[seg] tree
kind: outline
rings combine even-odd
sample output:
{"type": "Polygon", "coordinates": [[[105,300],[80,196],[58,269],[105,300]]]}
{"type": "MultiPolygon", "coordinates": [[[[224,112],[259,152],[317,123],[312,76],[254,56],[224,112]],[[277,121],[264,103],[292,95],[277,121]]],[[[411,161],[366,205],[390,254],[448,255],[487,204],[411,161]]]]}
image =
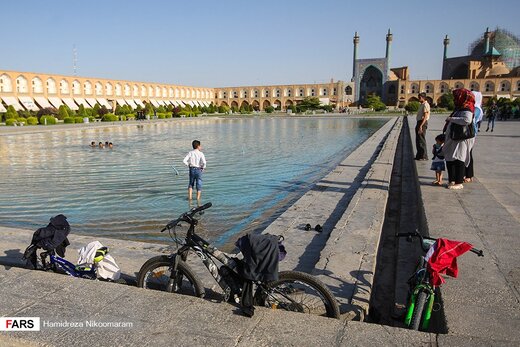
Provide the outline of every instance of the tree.
{"type": "Polygon", "coordinates": [[[153,115],[154,113],[154,107],[150,104],[152,103],[147,103],[145,106],[145,114],[148,115],[153,115]]]}
{"type": "Polygon", "coordinates": [[[405,110],[409,112],[417,112],[419,108],[420,104],[418,101],[409,101],[405,107],[405,110]]]}
{"type": "Polygon", "coordinates": [[[440,107],[445,108],[449,110],[454,110],[454,97],[452,93],[444,93],[440,98],[438,105],[440,107]]]}
{"type": "Polygon", "coordinates": [[[367,98],[364,106],[372,109],[375,111],[382,111],[386,109],[386,105],[382,102],[380,97],[377,95],[369,95],[367,98]]]}
{"type": "Polygon", "coordinates": [[[229,111],[229,107],[227,106],[222,105],[218,107],[218,113],[228,113],[229,111]]]}
{"type": "Polygon", "coordinates": [[[315,97],[305,97],[302,101],[298,106],[305,111],[306,110],[315,110],[320,108],[320,103],[319,98],[315,97]]]}
{"type": "Polygon", "coordinates": [[[37,118],[39,119],[43,116],[50,115],[55,116],[58,114],[58,110],[55,109],[57,108],[51,107],[47,107],[49,108],[44,108],[39,110],[37,114],[37,118]]]}
{"type": "MultiPolygon", "coordinates": [[[[69,114],[67,110],[65,105],[61,105],[58,110],[58,113],[57,118],[61,120],[66,119],[64,118],[69,118],[69,114]]],[[[84,109],[83,110],[84,112],[84,109]]]]}
{"type": "Polygon", "coordinates": [[[17,112],[12,105],[9,105],[7,109],[7,111],[5,117],[7,119],[5,120],[14,118],[15,119],[19,118],[19,116],[17,112]]]}

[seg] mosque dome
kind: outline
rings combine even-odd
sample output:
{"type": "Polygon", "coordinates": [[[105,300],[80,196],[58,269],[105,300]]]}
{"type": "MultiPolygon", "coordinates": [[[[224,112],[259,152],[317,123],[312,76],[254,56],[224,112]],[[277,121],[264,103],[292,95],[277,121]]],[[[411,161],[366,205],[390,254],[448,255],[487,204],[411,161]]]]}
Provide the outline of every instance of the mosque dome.
{"type": "MultiPolygon", "coordinates": [[[[520,66],[520,39],[513,34],[503,29],[496,28],[498,29],[489,33],[490,48],[495,48],[501,56],[500,60],[504,62],[510,70],[520,66]]],[[[469,49],[471,57],[476,60],[480,60],[484,56],[485,50],[485,40],[483,34],[481,38],[475,41],[470,45],[469,49]]]]}
{"type": "Polygon", "coordinates": [[[486,75],[486,77],[492,77],[497,76],[506,75],[510,73],[509,69],[505,66],[501,64],[497,65],[496,65],[492,68],[489,71],[486,75]]]}

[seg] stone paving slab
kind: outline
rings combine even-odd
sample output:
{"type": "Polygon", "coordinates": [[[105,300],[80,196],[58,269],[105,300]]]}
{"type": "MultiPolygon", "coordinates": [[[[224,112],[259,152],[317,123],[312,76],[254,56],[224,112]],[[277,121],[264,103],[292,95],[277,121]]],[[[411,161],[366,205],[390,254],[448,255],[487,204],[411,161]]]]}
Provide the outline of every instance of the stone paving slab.
{"type": "MultiPolygon", "coordinates": [[[[386,345],[434,345],[435,335],[401,329],[392,329],[372,324],[351,322],[262,308],[257,308],[253,319],[237,314],[235,306],[225,303],[213,303],[203,299],[142,289],[118,284],[87,280],[38,271],[32,271],[13,267],[7,270],[0,267],[0,271],[10,284],[16,281],[28,287],[46,282],[52,283],[62,295],[59,302],[41,302],[40,297],[30,298],[31,304],[17,311],[18,316],[38,316],[49,323],[39,332],[0,332],[0,346],[33,346],[38,345],[61,346],[164,346],[315,346],[319,345],[336,346],[364,346],[379,343],[386,345]],[[57,322],[87,322],[132,322],[133,328],[64,328],[48,325],[57,322]],[[98,304],[78,306],[79,302],[93,300],[91,293],[97,293],[98,304]]],[[[3,297],[8,297],[15,301],[19,288],[0,284],[3,297]]],[[[9,316],[14,312],[0,305],[0,315],[9,316]]]]}
{"type": "MultiPolygon", "coordinates": [[[[430,162],[416,162],[428,228],[431,236],[467,241],[484,250],[485,258],[480,258],[471,253],[466,254],[458,259],[459,275],[458,279],[449,279],[441,288],[444,309],[449,335],[457,335],[464,346],[469,344],[462,337],[471,337],[470,341],[475,338],[478,344],[487,345],[486,341],[494,341],[490,345],[509,345],[520,343],[520,291],[520,242],[519,237],[520,223],[515,213],[518,202],[517,190],[520,171],[520,155],[518,151],[520,144],[520,122],[499,122],[493,133],[479,133],[476,139],[476,145],[473,151],[476,181],[465,185],[462,191],[450,191],[443,187],[437,187],[430,185],[434,174],[430,169],[430,162]]],[[[446,116],[432,116],[427,134],[428,149],[432,146],[434,137],[441,131],[446,116]]],[[[414,121],[410,120],[412,140],[416,139],[413,133],[414,121]]],[[[448,182],[446,173],[444,183],[448,182]]]]}

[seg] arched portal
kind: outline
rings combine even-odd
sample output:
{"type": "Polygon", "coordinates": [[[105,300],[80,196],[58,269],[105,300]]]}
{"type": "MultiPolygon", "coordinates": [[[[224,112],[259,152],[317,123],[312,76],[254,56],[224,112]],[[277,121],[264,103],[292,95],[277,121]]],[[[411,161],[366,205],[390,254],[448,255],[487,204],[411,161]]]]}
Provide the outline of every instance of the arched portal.
{"type": "Polygon", "coordinates": [[[383,80],[383,75],[381,71],[372,65],[367,67],[363,73],[363,76],[360,83],[360,90],[359,101],[362,105],[366,100],[369,95],[376,95],[380,97],[382,96],[383,80]]]}
{"type": "Polygon", "coordinates": [[[252,106],[255,111],[259,111],[260,109],[260,105],[259,101],[255,100],[254,100],[251,105],[252,105],[252,106]]]}
{"type": "Polygon", "coordinates": [[[242,101],[240,108],[241,109],[243,109],[248,108],[249,104],[248,102],[244,100],[245,101],[242,101]]]}
{"type": "Polygon", "coordinates": [[[271,102],[270,104],[269,100],[264,100],[262,104],[262,108],[264,111],[267,107],[271,106],[271,102]]]}

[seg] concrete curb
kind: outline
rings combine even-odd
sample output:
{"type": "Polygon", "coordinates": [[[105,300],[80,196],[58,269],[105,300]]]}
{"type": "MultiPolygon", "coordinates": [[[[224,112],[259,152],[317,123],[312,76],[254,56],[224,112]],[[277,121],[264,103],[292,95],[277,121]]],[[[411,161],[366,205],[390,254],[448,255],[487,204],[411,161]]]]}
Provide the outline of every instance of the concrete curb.
{"type": "Polygon", "coordinates": [[[395,152],[402,126],[402,118],[398,118],[388,135],[381,144],[382,148],[366,176],[361,186],[356,193],[342,217],[332,232],[326,246],[322,251],[314,273],[331,288],[340,303],[340,309],[346,319],[364,320],[368,312],[377,256],[379,241],[383,225],[395,152]]]}

